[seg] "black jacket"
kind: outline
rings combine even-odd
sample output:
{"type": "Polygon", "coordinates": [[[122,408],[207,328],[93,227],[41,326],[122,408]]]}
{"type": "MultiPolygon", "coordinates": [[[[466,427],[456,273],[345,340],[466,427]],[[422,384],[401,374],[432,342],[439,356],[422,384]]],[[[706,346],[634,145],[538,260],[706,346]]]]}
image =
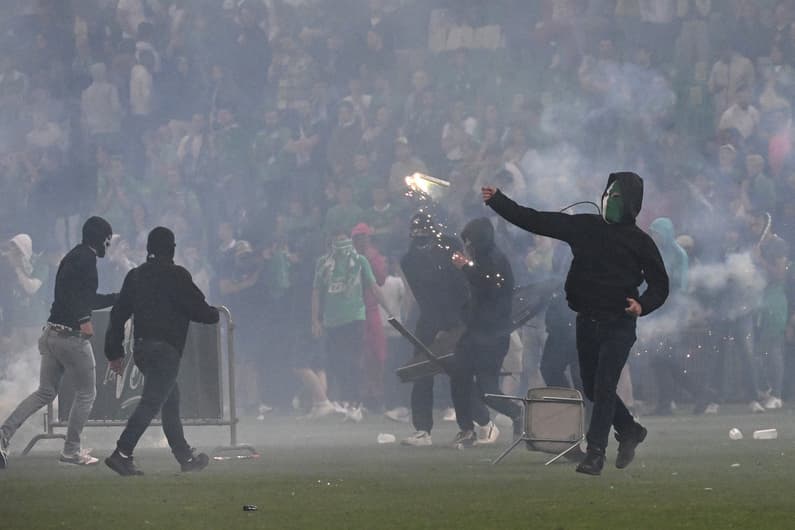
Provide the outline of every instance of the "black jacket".
{"type": "Polygon", "coordinates": [[[462,310],[468,299],[468,290],[465,276],[452,265],[451,257],[454,252],[463,250],[460,242],[454,237],[442,236],[438,239],[432,236],[424,242],[413,238],[409,250],[400,260],[401,269],[409,287],[420,309],[420,319],[438,324],[441,329],[449,329],[460,322],[462,310]]]}
{"type": "Polygon", "coordinates": [[[81,324],[91,320],[92,310],[100,309],[111,306],[116,299],[117,294],[97,294],[98,281],[96,253],[87,244],[79,244],[70,251],[61,261],[56,275],[54,291],[54,299],[48,321],[52,323],[59,324],[77,330],[81,324]]]}
{"type": "Polygon", "coordinates": [[[211,324],[219,322],[219,314],[217,309],[207,304],[203,294],[193,282],[190,272],[168,260],[151,259],[142,265],[130,271],[125,278],[118,300],[111,311],[110,322],[105,338],[105,355],[110,361],[124,356],[123,343],[125,322],[134,315],[134,334],[136,339],[160,340],[169,344],[181,353],[184,348],[188,327],[190,321],[211,324]]]}
{"type": "Polygon", "coordinates": [[[569,244],[573,254],[573,260],[566,280],[565,289],[568,304],[575,312],[596,315],[623,315],[629,297],[638,300],[642,307],[642,315],[647,315],[661,306],[668,296],[669,282],[660,253],[651,237],[636,226],[635,219],[642,207],[643,181],[634,173],[622,172],[610,174],[605,190],[617,179],[622,190],[624,210],[621,222],[613,224],[607,223],[599,215],[587,214],[572,215],[554,212],[540,212],[530,208],[520,206],[499,191],[487,202],[493,210],[510,222],[532,233],[561,240],[569,244]],[[648,288],[639,296],[638,288],[645,281],[648,288]]]}
{"type": "Polygon", "coordinates": [[[507,257],[495,244],[493,226],[487,218],[480,218],[469,222],[460,235],[465,242],[472,261],[461,269],[469,282],[471,296],[464,318],[468,331],[478,334],[493,336],[509,335],[512,329],[511,316],[514,280],[511,266],[507,257]]]}

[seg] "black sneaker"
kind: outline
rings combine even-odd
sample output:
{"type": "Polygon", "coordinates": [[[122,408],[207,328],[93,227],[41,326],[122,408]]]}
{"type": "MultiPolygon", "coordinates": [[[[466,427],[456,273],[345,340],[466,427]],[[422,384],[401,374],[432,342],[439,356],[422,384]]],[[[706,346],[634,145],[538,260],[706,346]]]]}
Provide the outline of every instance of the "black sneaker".
{"type": "Polygon", "coordinates": [[[0,469],[6,469],[8,464],[8,442],[0,435],[0,469]]]}
{"type": "Polygon", "coordinates": [[[585,460],[586,454],[578,446],[565,454],[563,458],[572,463],[580,464],[585,460]]]}
{"type": "Polygon", "coordinates": [[[470,448],[474,446],[477,439],[475,432],[470,430],[471,431],[461,431],[457,434],[452,443],[451,446],[456,449],[465,449],[470,448]]]}
{"type": "Polygon", "coordinates": [[[622,469],[627,467],[634,459],[636,447],[645,440],[647,433],[647,429],[640,425],[636,425],[634,429],[622,435],[615,433],[615,436],[619,443],[617,456],[615,464],[617,468],[622,469]]]}
{"type": "Polygon", "coordinates": [[[122,456],[118,449],[105,459],[105,463],[108,467],[122,476],[134,476],[143,475],[144,473],[136,467],[132,456],[126,457],[122,456]]]}
{"type": "Polygon", "coordinates": [[[589,450],[585,455],[583,460],[579,464],[576,469],[576,472],[596,476],[600,475],[604,464],[605,458],[604,454],[589,450]]]}
{"type": "Polygon", "coordinates": [[[203,470],[207,466],[209,462],[209,458],[207,454],[203,453],[199,453],[193,455],[186,461],[180,463],[182,472],[194,472],[203,470]]]}

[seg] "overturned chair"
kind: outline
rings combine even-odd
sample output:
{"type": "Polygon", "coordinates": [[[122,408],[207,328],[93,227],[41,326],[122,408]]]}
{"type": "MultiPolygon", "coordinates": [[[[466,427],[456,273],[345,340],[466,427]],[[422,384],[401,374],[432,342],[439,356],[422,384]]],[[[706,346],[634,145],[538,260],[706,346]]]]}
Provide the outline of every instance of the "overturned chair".
{"type": "Polygon", "coordinates": [[[526,397],[491,394],[485,394],[485,397],[521,401],[524,405],[523,433],[492,463],[497,464],[522,442],[526,443],[528,450],[541,451],[556,455],[544,464],[549,465],[577,448],[585,438],[584,431],[585,411],[583,397],[577,389],[563,387],[540,387],[529,390],[526,397]]]}

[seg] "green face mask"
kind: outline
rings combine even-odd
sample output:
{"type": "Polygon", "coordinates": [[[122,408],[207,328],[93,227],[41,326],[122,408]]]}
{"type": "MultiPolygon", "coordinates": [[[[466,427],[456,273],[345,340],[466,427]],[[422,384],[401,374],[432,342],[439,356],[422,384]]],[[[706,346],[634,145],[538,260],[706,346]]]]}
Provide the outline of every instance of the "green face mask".
{"type": "Polygon", "coordinates": [[[614,181],[606,191],[602,198],[602,215],[605,221],[609,223],[619,223],[622,217],[624,208],[623,196],[622,198],[620,187],[617,181],[614,181]]]}

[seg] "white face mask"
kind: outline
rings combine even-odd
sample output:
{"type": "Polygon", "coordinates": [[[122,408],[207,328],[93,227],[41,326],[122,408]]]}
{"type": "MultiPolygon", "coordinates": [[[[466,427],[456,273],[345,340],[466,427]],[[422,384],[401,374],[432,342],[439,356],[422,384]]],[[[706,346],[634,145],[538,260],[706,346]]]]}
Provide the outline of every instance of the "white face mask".
{"type": "Polygon", "coordinates": [[[108,235],[105,239],[101,247],[102,248],[100,248],[96,250],[97,256],[101,258],[105,257],[107,249],[110,247],[111,243],[111,239],[112,235],[108,235]]]}

